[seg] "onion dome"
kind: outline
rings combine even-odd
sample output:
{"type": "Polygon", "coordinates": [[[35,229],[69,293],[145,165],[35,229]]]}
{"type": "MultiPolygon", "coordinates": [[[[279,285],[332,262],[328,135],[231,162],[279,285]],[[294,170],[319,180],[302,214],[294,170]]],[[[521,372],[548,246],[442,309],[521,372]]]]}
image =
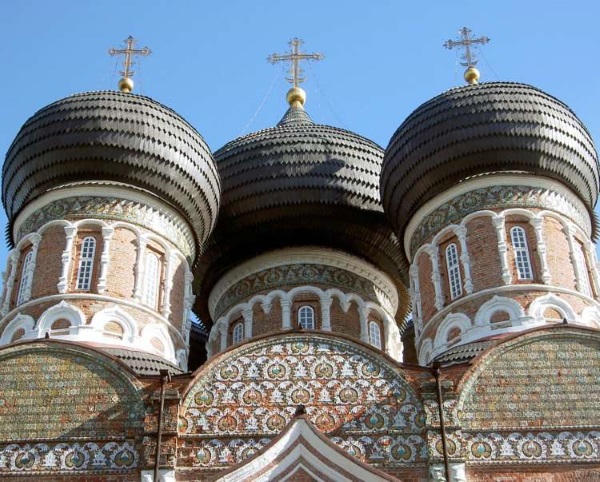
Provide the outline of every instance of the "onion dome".
{"type": "Polygon", "coordinates": [[[547,177],[560,181],[579,195],[592,213],[599,189],[599,169],[598,158],[590,135],[583,124],[567,106],[555,98],[531,86],[515,83],[498,82],[466,86],[449,90],[418,107],[395,132],[386,151],[382,169],[381,186],[384,210],[400,237],[413,214],[428,200],[469,177],[496,172],[519,172],[547,177]]]}
{"type": "Polygon", "coordinates": [[[119,92],[108,91],[76,94],[53,103],[37,112],[22,127],[9,149],[3,168],[2,195],[10,226],[27,203],[50,190],[66,185],[84,182],[112,182],[127,185],[152,193],[182,213],[191,225],[199,243],[203,243],[210,233],[216,221],[220,192],[220,183],[214,161],[208,147],[198,132],[174,111],[147,97],[119,92]]]}
{"type": "MultiPolygon", "coordinates": [[[[224,271],[251,257],[278,248],[309,245],[338,249],[365,259],[381,269],[400,285],[401,247],[384,216],[379,193],[379,178],[384,150],[372,141],[346,130],[314,123],[303,108],[304,97],[302,89],[294,88],[287,94],[290,107],[276,127],[266,129],[233,140],[214,153],[223,186],[221,211],[218,224],[201,260],[196,278],[202,284],[198,302],[204,303],[212,286],[224,271]]],[[[204,320],[209,319],[206,309],[198,305],[199,316],[204,320]]]]}

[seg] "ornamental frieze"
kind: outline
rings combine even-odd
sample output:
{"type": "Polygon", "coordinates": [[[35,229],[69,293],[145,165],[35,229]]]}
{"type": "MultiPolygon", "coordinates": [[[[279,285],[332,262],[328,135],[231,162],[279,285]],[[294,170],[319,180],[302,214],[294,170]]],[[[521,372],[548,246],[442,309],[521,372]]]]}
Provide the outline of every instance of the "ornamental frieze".
{"type": "Polygon", "coordinates": [[[317,264],[294,264],[274,267],[260,271],[245,278],[234,285],[225,292],[217,304],[215,312],[217,317],[223,315],[228,309],[241,301],[261,292],[270,291],[279,287],[291,288],[308,284],[320,284],[329,287],[334,287],[359,294],[372,301],[378,302],[378,294],[382,294],[372,282],[353,273],[343,269],[317,264]]]}
{"type": "Polygon", "coordinates": [[[196,467],[209,469],[224,468],[240,462],[266,445],[292,420],[298,404],[305,405],[309,420],[335,443],[352,455],[368,463],[389,466],[423,462],[426,458],[424,433],[425,417],[422,406],[412,388],[393,368],[356,345],[319,336],[293,335],[281,340],[271,339],[254,343],[229,353],[207,370],[188,393],[183,404],[180,432],[184,443],[182,453],[188,454],[189,462],[196,467]]]}
{"type": "Polygon", "coordinates": [[[466,460],[481,463],[539,462],[548,462],[567,461],[571,462],[582,461],[600,461],[600,432],[595,431],[585,432],[564,432],[544,432],[534,433],[530,432],[522,433],[517,432],[505,433],[479,433],[463,434],[466,460]]]}
{"type": "Polygon", "coordinates": [[[88,218],[123,221],[140,226],[166,238],[178,248],[189,261],[192,256],[192,251],[195,241],[188,229],[173,220],[167,214],[140,202],[111,197],[95,196],[78,196],[56,200],[31,213],[20,227],[16,237],[17,242],[28,233],[34,232],[50,221],[64,219],[84,219],[88,218]]]}
{"type": "Polygon", "coordinates": [[[466,215],[481,210],[501,210],[511,207],[550,209],[562,213],[589,233],[591,229],[588,213],[582,211],[565,195],[550,189],[525,186],[493,186],[477,189],[455,197],[424,217],[414,232],[410,241],[410,247],[411,253],[415,253],[422,244],[446,226],[453,224],[459,224],[466,215]]]}
{"type": "Polygon", "coordinates": [[[134,445],[130,441],[120,442],[113,442],[57,443],[15,444],[0,446],[0,475],[9,473],[15,475],[33,474],[74,473],[86,471],[94,471],[94,473],[117,472],[127,472],[137,468],[139,461],[139,455],[134,445]]]}

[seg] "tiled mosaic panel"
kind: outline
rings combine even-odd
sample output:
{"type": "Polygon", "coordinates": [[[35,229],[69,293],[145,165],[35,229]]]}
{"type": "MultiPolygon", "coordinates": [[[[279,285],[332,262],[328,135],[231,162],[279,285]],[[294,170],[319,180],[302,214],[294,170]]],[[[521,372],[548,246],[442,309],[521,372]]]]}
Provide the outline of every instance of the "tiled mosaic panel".
{"type": "Polygon", "coordinates": [[[68,439],[74,437],[99,440],[123,439],[135,435],[143,423],[144,410],[135,388],[109,364],[82,352],[63,352],[48,346],[36,345],[33,347],[11,350],[0,358],[0,378],[2,385],[0,392],[0,441],[4,443],[45,439],[68,439]]]}
{"type": "Polygon", "coordinates": [[[478,368],[479,372],[464,386],[459,415],[464,429],[483,430],[506,430],[533,429],[540,427],[547,429],[566,427],[597,427],[600,419],[600,350],[596,341],[568,336],[563,337],[547,338],[520,345],[487,360],[478,368]]]}
{"type": "Polygon", "coordinates": [[[139,456],[133,444],[129,442],[108,442],[102,443],[88,442],[86,443],[68,443],[48,444],[44,443],[32,444],[11,444],[4,446],[0,446],[0,475],[4,472],[19,473],[38,473],[73,472],[90,470],[97,471],[125,471],[134,469],[138,466],[139,456]]]}
{"type": "Polygon", "coordinates": [[[426,453],[423,435],[424,415],[421,404],[406,381],[382,361],[349,343],[313,336],[297,335],[281,341],[266,340],[235,350],[212,366],[197,382],[185,399],[181,427],[184,437],[181,453],[197,466],[218,468],[238,463],[262,448],[291,421],[299,404],[305,405],[310,421],[337,444],[360,459],[370,463],[392,465],[425,461],[426,453]]]}
{"type": "Polygon", "coordinates": [[[490,461],[500,463],[515,461],[521,462],[526,461],[542,462],[547,461],[600,461],[600,432],[596,431],[586,432],[565,432],[554,433],[547,432],[533,433],[488,433],[462,434],[466,444],[466,459],[479,462],[490,461]]]}

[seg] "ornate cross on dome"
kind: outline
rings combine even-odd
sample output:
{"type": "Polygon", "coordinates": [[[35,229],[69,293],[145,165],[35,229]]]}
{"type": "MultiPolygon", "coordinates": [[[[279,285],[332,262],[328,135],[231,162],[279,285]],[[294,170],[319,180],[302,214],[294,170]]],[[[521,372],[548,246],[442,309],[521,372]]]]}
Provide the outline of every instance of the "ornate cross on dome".
{"type": "Polygon", "coordinates": [[[468,67],[472,67],[478,63],[471,50],[471,45],[476,44],[484,44],[488,43],[490,39],[484,36],[477,38],[471,37],[471,30],[464,26],[459,32],[461,35],[461,40],[456,41],[448,40],[443,44],[447,49],[451,49],[455,47],[465,47],[464,59],[467,61],[461,64],[468,67]]]}
{"type": "Polygon", "coordinates": [[[136,49],[134,48],[136,41],[131,35],[126,39],[124,41],[127,47],[123,49],[116,49],[112,48],[107,51],[111,56],[120,55],[126,55],[123,64],[124,68],[121,72],[122,78],[119,83],[120,90],[124,92],[131,92],[133,89],[133,82],[131,79],[134,73],[131,69],[131,66],[135,64],[132,60],[132,55],[138,55],[147,56],[151,54],[151,50],[147,47],[140,49],[136,49]]]}
{"type": "Polygon", "coordinates": [[[290,61],[292,65],[289,72],[292,78],[286,78],[297,89],[298,84],[304,82],[305,78],[301,77],[303,71],[299,65],[299,61],[304,60],[321,60],[325,57],[319,53],[306,54],[299,51],[299,46],[304,43],[301,39],[293,38],[289,43],[293,50],[288,54],[273,54],[268,57],[267,61],[273,64],[282,61],[290,61]]]}

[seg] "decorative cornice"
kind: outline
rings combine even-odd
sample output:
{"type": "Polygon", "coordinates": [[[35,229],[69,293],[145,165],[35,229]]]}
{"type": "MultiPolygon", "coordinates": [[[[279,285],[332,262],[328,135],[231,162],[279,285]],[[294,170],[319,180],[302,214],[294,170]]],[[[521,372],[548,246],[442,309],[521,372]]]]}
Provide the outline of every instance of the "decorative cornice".
{"type": "Polygon", "coordinates": [[[467,215],[474,211],[498,209],[502,210],[512,207],[537,208],[552,210],[568,217],[584,230],[589,238],[592,231],[590,216],[583,202],[569,189],[557,182],[549,179],[532,176],[502,175],[494,175],[474,179],[461,183],[430,200],[414,214],[407,227],[404,239],[404,248],[409,259],[426,240],[448,225],[459,222],[467,215]]]}
{"type": "Polygon", "coordinates": [[[15,221],[13,234],[17,243],[28,233],[36,231],[42,226],[53,220],[90,218],[104,220],[116,220],[128,222],[149,230],[167,239],[183,253],[190,263],[195,258],[196,246],[194,234],[182,215],[155,197],[145,193],[120,186],[98,184],[63,188],[49,192],[29,204],[24,208],[15,221]]]}
{"type": "MultiPolygon", "coordinates": [[[[227,273],[220,279],[211,292],[209,298],[209,309],[213,319],[218,318],[218,312],[223,312],[222,300],[229,290],[242,281],[261,272],[280,267],[298,265],[318,265],[335,268],[346,271],[353,276],[362,278],[372,283],[372,291],[367,295],[381,305],[392,314],[396,313],[399,303],[398,294],[392,280],[386,275],[373,266],[360,259],[338,251],[311,247],[278,250],[262,255],[240,265],[227,273]]],[[[280,284],[285,284],[286,280],[282,280],[280,284]]],[[[303,284],[308,280],[304,279],[303,284]]]]}

